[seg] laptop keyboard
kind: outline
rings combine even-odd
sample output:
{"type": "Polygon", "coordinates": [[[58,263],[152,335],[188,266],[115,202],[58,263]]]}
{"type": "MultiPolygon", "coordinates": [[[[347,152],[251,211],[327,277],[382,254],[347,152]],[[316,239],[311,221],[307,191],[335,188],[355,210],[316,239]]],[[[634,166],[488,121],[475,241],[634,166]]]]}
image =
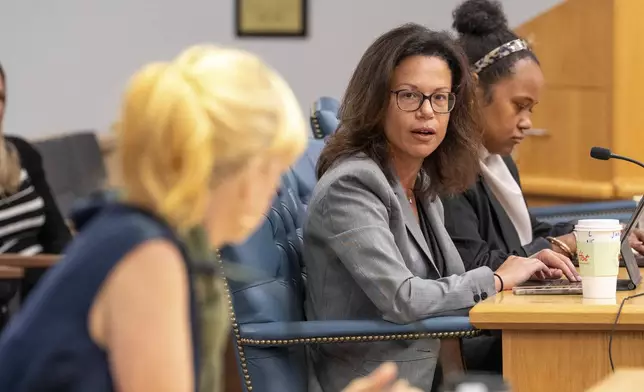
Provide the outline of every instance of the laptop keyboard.
{"type": "Polygon", "coordinates": [[[560,286],[569,287],[581,287],[581,282],[571,282],[565,279],[559,279],[557,280],[531,281],[528,281],[521,285],[519,285],[523,287],[528,286],[551,287],[562,287],[560,286]]]}

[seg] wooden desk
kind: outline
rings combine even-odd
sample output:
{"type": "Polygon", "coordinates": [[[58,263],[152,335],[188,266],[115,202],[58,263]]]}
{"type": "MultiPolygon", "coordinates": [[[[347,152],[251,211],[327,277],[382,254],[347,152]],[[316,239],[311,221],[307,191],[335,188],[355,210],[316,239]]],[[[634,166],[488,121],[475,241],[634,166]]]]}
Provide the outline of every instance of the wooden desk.
{"type": "Polygon", "coordinates": [[[0,266],[8,267],[31,268],[40,268],[54,266],[61,256],[60,255],[42,254],[31,256],[24,256],[16,254],[0,254],[0,266]]]}
{"type": "MultiPolygon", "coordinates": [[[[503,292],[476,305],[470,312],[471,323],[477,328],[503,331],[503,375],[511,384],[514,392],[581,392],[593,386],[610,375],[611,371],[608,354],[609,335],[622,299],[636,293],[644,293],[644,288],[641,284],[635,291],[617,293],[617,299],[609,303],[585,300],[580,295],[516,296],[510,291],[503,292]]],[[[612,352],[615,368],[632,367],[644,367],[644,296],[628,300],[622,310],[618,326],[613,338],[612,352]]],[[[620,268],[620,277],[626,277],[626,271],[620,268]]]]}
{"type": "Polygon", "coordinates": [[[587,392],[633,392],[640,391],[644,382],[644,369],[632,369],[622,369],[617,371],[599,384],[588,390],[587,392]]]}
{"type": "Polygon", "coordinates": [[[21,279],[24,275],[24,271],[22,268],[12,267],[8,267],[0,265],[0,279],[21,279]]]}

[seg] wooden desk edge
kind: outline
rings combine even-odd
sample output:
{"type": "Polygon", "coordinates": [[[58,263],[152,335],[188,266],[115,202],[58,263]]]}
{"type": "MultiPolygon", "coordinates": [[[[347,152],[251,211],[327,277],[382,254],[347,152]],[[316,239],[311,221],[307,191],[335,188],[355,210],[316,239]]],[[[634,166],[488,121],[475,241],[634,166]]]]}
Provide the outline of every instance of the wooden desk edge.
{"type": "Polygon", "coordinates": [[[57,255],[44,254],[31,256],[24,256],[12,254],[0,254],[0,266],[24,268],[44,268],[53,266],[57,263],[61,256],[57,255]]]}
{"type": "MultiPolygon", "coordinates": [[[[602,330],[611,329],[615,322],[619,305],[608,305],[608,309],[603,305],[596,306],[590,305],[585,312],[572,312],[563,306],[557,309],[547,306],[534,305],[532,309],[526,310],[532,304],[527,304],[523,306],[506,306],[502,309],[496,308],[492,305],[479,308],[475,307],[470,311],[469,316],[471,324],[478,329],[508,329],[557,330],[602,330]]],[[[640,306],[630,307],[625,306],[621,312],[617,330],[631,330],[635,331],[644,330],[644,307],[640,306]]]]}
{"type": "MultiPolygon", "coordinates": [[[[605,331],[613,329],[613,323],[599,323],[595,324],[583,323],[570,324],[560,323],[537,323],[521,322],[510,323],[495,321],[497,322],[489,322],[481,321],[477,322],[471,321],[471,325],[480,330],[531,330],[554,331],[605,331]]],[[[644,331],[644,325],[635,323],[631,324],[622,324],[620,317],[620,321],[614,330],[619,331],[644,331]]]]}
{"type": "Polygon", "coordinates": [[[12,267],[0,266],[0,279],[20,279],[24,277],[24,271],[22,268],[16,267],[12,267]]]}
{"type": "MultiPolygon", "coordinates": [[[[618,292],[616,299],[609,304],[591,300],[586,301],[577,295],[536,295],[516,296],[510,291],[504,291],[477,304],[470,311],[469,315],[471,324],[479,329],[512,330],[526,329],[535,330],[603,330],[612,329],[621,303],[623,299],[634,294],[644,293],[644,284],[640,284],[635,290],[631,291],[618,292]]],[[[626,302],[621,312],[617,330],[644,331],[644,296],[626,302]]],[[[620,268],[620,277],[625,278],[627,274],[625,268],[620,268]]],[[[639,269],[644,275],[644,267],[639,269]]]]}

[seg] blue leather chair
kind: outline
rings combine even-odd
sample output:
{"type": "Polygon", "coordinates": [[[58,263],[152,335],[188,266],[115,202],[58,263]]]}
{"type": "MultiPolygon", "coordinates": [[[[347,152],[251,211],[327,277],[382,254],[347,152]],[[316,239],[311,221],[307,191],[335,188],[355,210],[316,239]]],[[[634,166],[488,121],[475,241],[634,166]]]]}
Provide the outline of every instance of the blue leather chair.
{"type": "Polygon", "coordinates": [[[336,131],[338,124],[338,112],[340,104],[339,101],[334,98],[328,97],[321,97],[314,102],[311,110],[310,121],[314,139],[324,139],[336,131]]]}
{"type": "Polygon", "coordinates": [[[316,174],[316,167],[319,156],[324,145],[324,141],[316,139],[309,139],[308,147],[302,157],[295,163],[290,171],[286,175],[287,185],[298,197],[305,207],[308,205],[309,200],[317,181],[316,174]]]}
{"type": "Polygon", "coordinates": [[[266,219],[256,233],[243,244],[221,249],[221,257],[224,262],[239,266],[247,275],[242,279],[227,279],[233,331],[244,389],[249,392],[306,392],[308,388],[306,346],[313,344],[341,344],[347,342],[371,342],[387,340],[407,340],[431,338],[459,338],[476,336],[480,332],[471,326],[466,316],[448,316],[432,318],[408,325],[400,325],[380,320],[306,321],[303,308],[305,279],[306,275],[301,262],[302,237],[301,228],[305,207],[300,199],[298,177],[292,172],[286,174],[271,208],[266,215],[266,219]]]}

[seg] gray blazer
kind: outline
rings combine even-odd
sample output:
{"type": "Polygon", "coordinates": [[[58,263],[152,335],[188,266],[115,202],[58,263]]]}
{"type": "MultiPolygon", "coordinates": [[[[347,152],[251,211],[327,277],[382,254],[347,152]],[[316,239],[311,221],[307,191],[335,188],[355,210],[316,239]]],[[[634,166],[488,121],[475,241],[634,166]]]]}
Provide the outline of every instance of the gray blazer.
{"type": "MultiPolygon", "coordinates": [[[[424,200],[422,203],[445,259],[446,278],[440,276],[420,227],[400,184],[392,186],[376,163],[364,155],[356,155],[335,165],[317,182],[308,209],[308,216],[305,223],[303,257],[307,275],[306,314],[310,320],[383,319],[396,323],[409,323],[445,312],[472,307],[476,302],[495,293],[493,271],[486,266],[466,272],[462,261],[444,226],[441,200],[424,200]]],[[[353,379],[367,374],[385,361],[397,362],[400,376],[423,390],[430,391],[440,343],[436,340],[419,340],[313,346],[309,351],[312,372],[310,380],[317,380],[324,392],[338,392],[353,379]]]]}

